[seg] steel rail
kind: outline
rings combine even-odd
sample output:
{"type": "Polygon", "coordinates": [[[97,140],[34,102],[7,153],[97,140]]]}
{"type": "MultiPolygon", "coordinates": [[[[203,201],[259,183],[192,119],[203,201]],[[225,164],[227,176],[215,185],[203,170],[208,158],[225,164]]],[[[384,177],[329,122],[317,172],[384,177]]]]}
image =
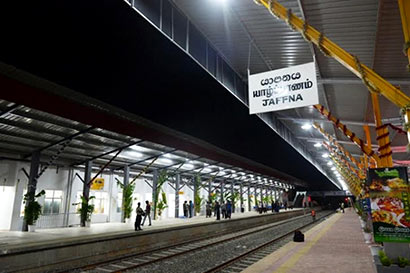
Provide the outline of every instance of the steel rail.
{"type": "Polygon", "coordinates": [[[269,241],[269,242],[263,244],[238,256],[218,265],[211,269],[204,272],[205,273],[212,273],[220,271],[245,257],[255,253],[256,252],[274,243],[283,239],[288,236],[292,235],[295,231],[309,226],[317,222],[321,219],[333,213],[332,211],[331,213],[327,214],[324,216],[312,222],[298,228],[290,231],[287,233],[269,241]]]}
{"type": "MultiPolygon", "coordinates": [[[[184,247],[189,248],[185,251],[177,252],[173,254],[170,254],[164,257],[155,257],[155,259],[148,260],[137,264],[138,263],[128,266],[123,266],[117,270],[108,270],[105,272],[118,273],[123,272],[127,270],[133,269],[148,265],[178,256],[186,254],[189,252],[198,250],[206,248],[212,246],[241,238],[259,232],[263,232],[270,228],[295,221],[294,217],[298,219],[305,217],[310,217],[307,215],[302,215],[298,216],[285,219],[279,221],[286,221],[280,223],[276,222],[271,224],[265,225],[257,225],[252,227],[237,231],[234,233],[240,233],[240,234],[218,241],[210,243],[200,246],[194,248],[190,248],[193,244],[199,244],[204,241],[226,236],[226,234],[219,234],[216,236],[208,236],[204,238],[196,239],[189,241],[170,246],[168,246],[151,251],[143,252],[145,253],[126,255],[128,256],[115,259],[108,261],[96,263],[82,267],[81,268],[84,272],[95,270],[99,270],[106,266],[112,266],[112,264],[116,264],[121,263],[125,261],[132,262],[133,257],[135,259],[145,260],[147,255],[151,253],[159,253],[159,251],[171,251],[177,249],[175,248],[184,247]],[[248,230],[251,229],[253,230],[244,233],[244,231],[248,230]]],[[[304,226],[300,227],[303,228],[304,226]]]]}

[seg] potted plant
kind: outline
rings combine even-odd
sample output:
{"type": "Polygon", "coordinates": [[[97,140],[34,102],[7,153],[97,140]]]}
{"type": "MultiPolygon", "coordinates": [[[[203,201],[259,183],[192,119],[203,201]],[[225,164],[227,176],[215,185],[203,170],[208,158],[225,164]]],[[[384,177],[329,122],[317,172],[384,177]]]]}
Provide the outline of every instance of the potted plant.
{"type": "Polygon", "coordinates": [[[122,208],[124,215],[124,221],[126,222],[131,218],[132,210],[133,199],[132,197],[135,187],[135,183],[133,182],[129,184],[125,185],[119,181],[117,179],[117,185],[119,185],[123,191],[123,197],[122,208]]]}
{"type": "MultiPolygon", "coordinates": [[[[91,202],[90,201],[95,198],[95,196],[91,196],[88,200],[83,196],[81,195],[81,207],[79,207],[77,211],[80,215],[80,218],[85,220],[85,227],[90,227],[91,219],[92,214],[94,210],[94,205],[89,203],[91,202]]],[[[80,203],[75,203],[72,205],[79,205],[80,203]]]]}
{"type": "Polygon", "coordinates": [[[163,210],[167,208],[168,207],[167,204],[166,193],[162,191],[161,198],[158,202],[157,207],[158,211],[158,215],[160,219],[161,217],[163,210]]]}
{"type": "Polygon", "coordinates": [[[45,194],[45,190],[43,190],[36,195],[35,196],[35,192],[30,193],[26,193],[24,196],[24,202],[26,205],[24,211],[24,219],[26,222],[28,226],[28,231],[30,232],[34,232],[35,230],[35,224],[41,213],[42,206],[35,200],[45,194]]]}
{"type": "Polygon", "coordinates": [[[371,243],[372,239],[371,229],[367,226],[366,225],[363,229],[364,233],[364,236],[366,243],[371,243]]]}
{"type": "MultiPolygon", "coordinates": [[[[162,170],[159,174],[155,191],[154,190],[153,203],[154,220],[158,219],[157,218],[157,212],[159,212],[159,207],[160,203],[159,196],[161,192],[162,187],[167,181],[169,177],[169,175],[166,170],[162,170]]],[[[166,200],[165,198],[165,204],[163,201],[161,205],[163,208],[161,209],[166,209],[162,206],[166,205],[166,200]]]]}

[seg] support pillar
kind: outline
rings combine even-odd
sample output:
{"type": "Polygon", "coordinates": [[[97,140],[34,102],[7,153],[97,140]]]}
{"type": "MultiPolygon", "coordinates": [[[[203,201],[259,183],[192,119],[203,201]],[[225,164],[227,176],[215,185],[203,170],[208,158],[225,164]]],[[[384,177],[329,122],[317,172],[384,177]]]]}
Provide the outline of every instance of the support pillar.
{"type": "Polygon", "coordinates": [[[409,1],[405,0],[398,0],[398,3],[401,17],[403,33],[404,37],[405,44],[404,48],[404,52],[408,59],[410,64],[410,14],[410,6],[409,1]]]}
{"type": "Polygon", "coordinates": [[[380,159],[380,164],[382,165],[377,167],[392,167],[393,165],[392,157],[392,153],[390,145],[389,132],[387,126],[383,126],[381,119],[381,114],[380,110],[378,94],[371,91],[372,105],[373,105],[374,117],[376,125],[377,140],[379,145],[380,159]]]}
{"type": "MultiPolygon", "coordinates": [[[[194,207],[193,216],[196,216],[196,210],[197,212],[196,203],[195,201],[198,195],[199,198],[198,181],[196,179],[198,178],[196,177],[194,175],[192,180],[193,182],[193,201],[194,207]]],[[[198,213],[200,209],[201,208],[199,208],[198,213]]]]}
{"type": "Polygon", "coordinates": [[[180,180],[180,174],[178,173],[175,178],[175,218],[179,218],[179,198],[180,180]]]}
{"type": "Polygon", "coordinates": [[[208,201],[211,202],[212,187],[212,179],[209,179],[208,182],[208,201]]]}
{"type": "Polygon", "coordinates": [[[231,197],[232,209],[232,213],[236,212],[235,211],[235,205],[233,201],[235,200],[233,200],[234,190],[234,181],[232,181],[231,186],[231,190],[230,188],[231,193],[231,197]]]}
{"type": "Polygon", "coordinates": [[[158,170],[154,170],[153,173],[152,191],[152,200],[154,212],[154,220],[158,219],[157,218],[157,208],[156,208],[158,200],[155,200],[159,198],[157,198],[157,194],[158,188],[157,190],[158,176],[158,170]]]}
{"type": "Polygon", "coordinates": [[[248,184],[248,190],[247,194],[248,200],[247,199],[248,203],[248,212],[252,211],[251,208],[251,200],[252,202],[251,197],[251,186],[252,185],[248,184]]]}
{"type": "MultiPolygon", "coordinates": [[[[129,167],[130,166],[126,165],[124,167],[124,178],[123,183],[125,189],[129,184],[129,167]]],[[[121,222],[125,223],[125,216],[124,211],[125,210],[121,209],[121,222]]],[[[122,208],[124,208],[125,200],[125,196],[123,192],[122,197],[122,208]]]]}
{"type": "MultiPolygon", "coordinates": [[[[91,180],[92,165],[92,161],[87,161],[85,164],[84,180],[83,187],[83,197],[86,201],[87,202],[86,205],[88,205],[90,192],[91,180]]],[[[87,219],[86,218],[87,215],[85,213],[81,215],[81,222],[80,224],[83,228],[86,224],[85,223],[87,219]]]]}
{"type": "Polygon", "coordinates": [[[243,202],[243,186],[241,182],[240,187],[240,211],[242,214],[243,202]]]}
{"type": "MultiPolygon", "coordinates": [[[[29,179],[28,183],[27,192],[28,199],[25,205],[27,207],[29,203],[33,202],[36,190],[37,182],[37,177],[39,168],[40,158],[40,153],[38,152],[34,152],[31,157],[31,161],[29,179]]],[[[22,231],[28,231],[28,226],[25,220],[23,222],[23,226],[22,231]]]]}
{"type": "Polygon", "coordinates": [[[263,188],[261,185],[260,190],[260,201],[261,203],[260,208],[262,206],[263,202],[263,188]]]}
{"type": "Polygon", "coordinates": [[[225,184],[224,186],[224,181],[221,181],[220,188],[221,186],[220,196],[220,200],[221,206],[224,202],[224,196],[223,198],[224,192],[224,188],[225,184]]]}

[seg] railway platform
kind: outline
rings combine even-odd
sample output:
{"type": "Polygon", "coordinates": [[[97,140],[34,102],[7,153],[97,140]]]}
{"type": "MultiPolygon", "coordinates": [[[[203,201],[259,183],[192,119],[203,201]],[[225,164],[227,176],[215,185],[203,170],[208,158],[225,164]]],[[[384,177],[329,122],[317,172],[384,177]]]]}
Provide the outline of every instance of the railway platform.
{"type": "Polygon", "coordinates": [[[334,215],[305,233],[305,242],[302,243],[290,242],[285,245],[273,253],[247,268],[243,273],[260,273],[275,272],[282,273],[287,272],[291,273],[308,272],[330,272],[371,273],[376,272],[369,246],[365,242],[358,217],[353,210],[347,209],[345,214],[339,213],[334,215]]]}
{"type": "Polygon", "coordinates": [[[49,229],[39,230],[33,233],[23,232],[0,232],[0,267],[7,272],[12,272],[16,270],[20,272],[41,272],[58,269],[67,269],[71,267],[82,266],[87,262],[97,262],[105,257],[119,257],[130,254],[140,253],[213,235],[282,220],[304,214],[302,209],[282,210],[277,214],[268,213],[260,214],[253,212],[233,214],[232,219],[217,221],[213,218],[207,218],[200,216],[187,219],[166,219],[158,221],[153,221],[152,226],[145,226],[142,231],[134,231],[133,223],[116,223],[92,224],[90,228],[82,228],[78,227],[49,229]],[[25,264],[20,262],[25,259],[25,264]]]}

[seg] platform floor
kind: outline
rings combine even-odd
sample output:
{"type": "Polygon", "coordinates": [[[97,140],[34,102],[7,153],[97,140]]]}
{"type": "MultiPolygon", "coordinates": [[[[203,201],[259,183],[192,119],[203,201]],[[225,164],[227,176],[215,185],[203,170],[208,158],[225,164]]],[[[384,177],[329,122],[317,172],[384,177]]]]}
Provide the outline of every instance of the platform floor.
{"type": "MultiPolygon", "coordinates": [[[[68,242],[73,240],[97,238],[102,236],[126,234],[134,231],[134,220],[129,223],[105,223],[91,224],[90,228],[73,227],[46,229],[39,229],[34,232],[6,231],[0,231],[0,253],[5,253],[16,250],[34,246],[68,242]]],[[[140,233],[148,232],[156,230],[184,225],[200,224],[210,222],[215,222],[217,218],[207,218],[204,216],[198,216],[190,218],[164,218],[166,219],[152,221],[152,226],[148,226],[148,218],[146,221],[142,231],[137,231],[140,233]]],[[[246,212],[244,213],[236,213],[232,214],[232,219],[245,218],[260,215],[256,212],[246,212]]],[[[285,210],[281,210],[280,213],[286,212],[285,210]]],[[[229,221],[229,219],[227,220],[221,219],[221,221],[229,221]]],[[[269,212],[266,214],[270,214],[273,212],[269,212]]],[[[294,211],[299,209],[293,209],[294,211]]]]}
{"type": "Polygon", "coordinates": [[[274,272],[282,273],[286,272],[299,273],[313,272],[318,273],[322,272],[326,273],[330,272],[335,273],[339,272],[360,273],[372,273],[376,272],[369,246],[365,242],[364,237],[357,214],[352,210],[346,209],[346,214],[339,213],[332,216],[328,219],[312,228],[312,229],[305,233],[305,242],[301,243],[290,242],[278,250],[241,272],[246,273],[266,273],[274,272]]]}

